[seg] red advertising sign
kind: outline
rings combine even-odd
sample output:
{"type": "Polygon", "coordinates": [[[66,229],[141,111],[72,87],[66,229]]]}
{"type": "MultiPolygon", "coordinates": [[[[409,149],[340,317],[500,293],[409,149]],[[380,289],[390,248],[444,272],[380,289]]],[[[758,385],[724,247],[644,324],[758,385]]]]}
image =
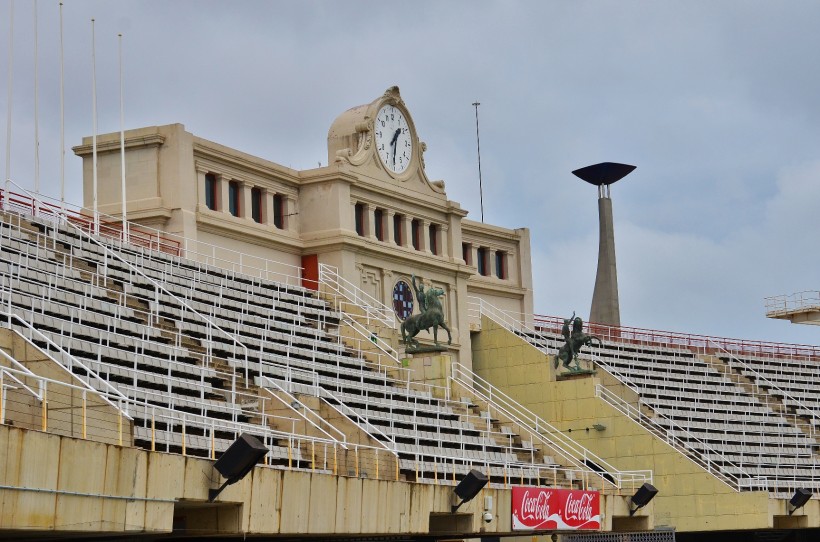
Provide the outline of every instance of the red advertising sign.
{"type": "Polygon", "coordinates": [[[600,493],[595,491],[589,491],[534,487],[512,487],[512,530],[601,530],[600,503],[600,493]]]}

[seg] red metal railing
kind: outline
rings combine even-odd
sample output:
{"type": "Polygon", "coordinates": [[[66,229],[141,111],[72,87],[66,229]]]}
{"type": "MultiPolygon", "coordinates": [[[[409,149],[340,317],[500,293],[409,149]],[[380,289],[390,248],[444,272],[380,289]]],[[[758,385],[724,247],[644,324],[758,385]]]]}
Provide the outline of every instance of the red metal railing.
{"type": "MultiPolygon", "coordinates": [[[[90,234],[94,234],[94,222],[93,217],[69,208],[39,200],[27,195],[9,191],[8,201],[4,201],[6,192],[0,189],[0,207],[21,213],[39,217],[53,218],[59,220],[64,218],[90,234]]],[[[127,242],[130,244],[179,256],[182,252],[180,242],[163,237],[156,233],[147,232],[128,222],[127,233],[127,242]]],[[[125,242],[126,238],[122,222],[110,221],[99,223],[99,235],[125,242]]]]}
{"type": "MultiPolygon", "coordinates": [[[[738,355],[806,359],[820,362],[820,346],[800,345],[751,340],[733,339],[713,336],[681,333],[620,326],[621,327],[590,323],[588,332],[610,341],[664,347],[672,346],[705,352],[718,352],[722,350],[738,355]]],[[[563,325],[563,318],[551,316],[534,315],[534,325],[537,330],[559,334],[563,325]]]]}

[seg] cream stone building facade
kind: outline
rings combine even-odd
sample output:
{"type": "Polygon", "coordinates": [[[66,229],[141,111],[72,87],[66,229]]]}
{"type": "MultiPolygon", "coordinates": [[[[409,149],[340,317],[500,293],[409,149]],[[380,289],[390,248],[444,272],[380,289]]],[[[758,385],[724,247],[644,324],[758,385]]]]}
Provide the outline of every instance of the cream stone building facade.
{"type": "MultiPolygon", "coordinates": [[[[393,306],[394,296],[401,297],[415,274],[428,287],[443,288],[445,317],[453,335],[450,354],[469,367],[471,358],[468,303],[472,295],[519,316],[533,314],[533,302],[529,231],[526,227],[513,230],[466,219],[468,212],[447,197],[444,181],[431,181],[425,169],[423,143],[396,86],[371,102],[348,110],[333,121],[328,134],[328,166],[299,171],[196,137],[179,124],[141,128],[125,132],[126,219],[183,238],[188,257],[195,242],[198,254],[213,255],[226,266],[236,265],[240,258],[259,258],[254,264],[291,281],[295,276],[308,285],[317,278],[319,264],[334,266],[340,276],[385,305],[393,306]]],[[[120,136],[117,132],[97,137],[97,186],[94,190],[94,156],[91,137],[73,151],[84,159],[84,207],[93,210],[95,193],[100,214],[119,217],[122,209],[120,136]]],[[[431,339],[430,333],[421,333],[422,342],[431,339]]]]}

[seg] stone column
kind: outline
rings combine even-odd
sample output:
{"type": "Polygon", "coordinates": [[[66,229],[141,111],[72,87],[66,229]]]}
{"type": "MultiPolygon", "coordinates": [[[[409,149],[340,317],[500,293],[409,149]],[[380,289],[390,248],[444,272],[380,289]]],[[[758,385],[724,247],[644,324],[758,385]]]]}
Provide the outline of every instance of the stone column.
{"type": "Polygon", "coordinates": [[[486,251],[488,256],[489,262],[488,261],[489,276],[497,278],[496,254],[497,250],[488,250],[486,251]]]}
{"type": "Polygon", "coordinates": [[[219,189],[219,193],[220,199],[219,199],[217,207],[219,211],[230,214],[229,203],[229,186],[230,180],[223,175],[218,175],[219,189]]]}
{"type": "Polygon", "coordinates": [[[603,324],[613,326],[620,326],[619,301],[618,293],[613,220],[611,199],[605,194],[601,194],[598,200],[599,216],[599,248],[597,273],[589,319],[591,323],[603,324]]]}
{"type": "MultiPolygon", "coordinates": [[[[462,242],[460,248],[459,246],[460,252],[457,254],[452,255],[455,259],[463,261],[465,265],[470,265],[471,261],[474,264],[475,258],[473,254],[474,250],[471,244],[466,242],[462,242]]],[[[454,249],[455,252],[455,246],[454,249]]]]}
{"type": "Polygon", "coordinates": [[[274,197],[275,193],[268,189],[264,189],[262,194],[263,222],[265,224],[272,225],[274,220],[274,197]]]}
{"type": "Polygon", "coordinates": [[[253,222],[252,211],[252,187],[248,184],[244,182],[239,182],[240,216],[253,222]]]}
{"type": "Polygon", "coordinates": [[[395,211],[389,210],[384,211],[384,218],[386,222],[385,227],[386,234],[387,236],[386,240],[389,244],[396,245],[395,238],[395,232],[394,223],[395,211]]]}
{"type": "Polygon", "coordinates": [[[289,196],[283,194],[283,229],[289,231],[293,231],[297,229],[297,221],[298,217],[296,207],[296,198],[289,196]]]}
{"type": "Polygon", "coordinates": [[[411,241],[409,233],[410,229],[410,219],[405,215],[403,215],[400,220],[399,227],[401,231],[401,235],[402,245],[406,247],[411,245],[411,241]]]}
{"type": "Polygon", "coordinates": [[[430,250],[429,237],[429,229],[430,221],[423,219],[419,219],[420,226],[419,239],[419,250],[428,254],[432,254],[430,250]]]}
{"type": "Polygon", "coordinates": [[[209,170],[196,166],[196,172],[197,180],[196,185],[198,196],[197,200],[198,204],[198,210],[207,209],[206,200],[206,186],[205,177],[209,170]]]}
{"type": "Polygon", "coordinates": [[[377,240],[376,236],[375,225],[375,220],[374,216],[375,206],[368,204],[364,204],[364,209],[365,229],[366,235],[369,239],[373,240],[377,240]]]}

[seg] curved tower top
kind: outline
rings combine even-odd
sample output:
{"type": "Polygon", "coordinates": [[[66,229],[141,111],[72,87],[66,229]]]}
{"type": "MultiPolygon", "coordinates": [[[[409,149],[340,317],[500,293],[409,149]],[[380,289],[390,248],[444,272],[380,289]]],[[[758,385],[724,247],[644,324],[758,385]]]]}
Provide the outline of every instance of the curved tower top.
{"type": "Polygon", "coordinates": [[[612,207],[609,186],[635,170],[637,166],[610,162],[604,162],[575,170],[571,173],[588,183],[598,186],[599,228],[599,248],[597,274],[590,313],[589,322],[614,326],[620,326],[620,318],[612,207]]]}

